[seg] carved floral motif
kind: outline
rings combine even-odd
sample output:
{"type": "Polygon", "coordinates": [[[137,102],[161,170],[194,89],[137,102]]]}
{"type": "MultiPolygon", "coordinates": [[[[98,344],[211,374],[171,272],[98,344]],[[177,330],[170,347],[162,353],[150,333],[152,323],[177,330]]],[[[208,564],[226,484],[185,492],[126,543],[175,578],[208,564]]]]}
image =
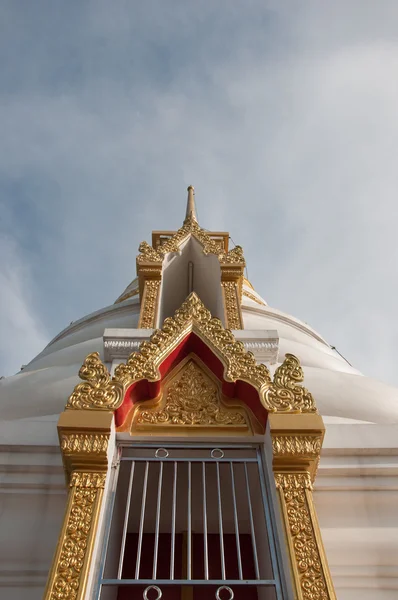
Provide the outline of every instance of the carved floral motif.
{"type": "Polygon", "coordinates": [[[272,436],[273,451],[274,455],[281,457],[286,456],[300,456],[300,455],[312,457],[317,457],[321,451],[322,441],[322,436],[300,436],[283,435],[281,436],[272,436]]]}
{"type": "Polygon", "coordinates": [[[201,244],[205,255],[212,254],[218,256],[221,264],[238,264],[245,267],[245,262],[242,248],[237,246],[228,252],[225,252],[216,241],[212,239],[208,233],[200,227],[196,220],[190,216],[184,222],[183,226],[171,237],[165,241],[155,250],[146,242],[142,242],[139,247],[139,254],[137,258],[137,263],[140,264],[149,262],[162,263],[165,254],[179,251],[181,243],[190,235],[196,238],[201,244]]]}
{"type": "Polygon", "coordinates": [[[150,409],[141,411],[136,421],[137,424],[155,424],[162,425],[166,424],[177,426],[185,425],[220,426],[247,426],[246,418],[242,413],[236,410],[223,408],[220,400],[217,386],[209,379],[205,378],[202,372],[194,362],[190,361],[185,367],[182,374],[178,380],[171,384],[167,392],[165,406],[159,409],[150,409]]]}
{"type": "Polygon", "coordinates": [[[98,352],[94,352],[87,356],[79,372],[79,376],[86,382],[77,385],[68,400],[67,408],[82,409],[93,409],[112,410],[118,407],[122,403],[123,397],[123,388],[120,383],[112,379],[106,367],[102,362],[98,352]]]}
{"type": "Polygon", "coordinates": [[[242,322],[239,303],[238,298],[238,287],[236,282],[232,281],[223,281],[221,283],[224,295],[224,301],[227,324],[228,329],[242,329],[242,322]]]}
{"type": "Polygon", "coordinates": [[[192,293],[172,317],[165,319],[162,329],[154,332],[149,341],[143,342],[138,353],[133,353],[125,364],[119,364],[115,371],[115,379],[125,386],[136,380],[145,378],[155,382],[159,377],[158,366],[169,351],[177,345],[189,331],[193,329],[198,332],[209,345],[223,360],[226,366],[225,378],[229,381],[235,381],[240,378],[252,383],[255,387],[259,388],[271,382],[269,372],[266,366],[262,364],[257,365],[253,354],[246,351],[243,343],[236,341],[231,331],[225,329],[219,319],[213,318],[196,294],[192,293]]]}
{"type": "Polygon", "coordinates": [[[276,488],[280,490],[287,514],[289,532],[292,540],[299,579],[302,600],[331,600],[334,596],[330,595],[322,565],[322,561],[314,531],[314,526],[309,505],[312,500],[311,494],[312,486],[309,473],[275,473],[276,488]]]}
{"type": "Polygon", "coordinates": [[[71,454],[76,453],[102,454],[107,452],[109,438],[109,434],[61,434],[61,449],[63,453],[71,454]]]}
{"type": "Polygon", "coordinates": [[[277,368],[274,376],[273,383],[265,393],[266,404],[273,407],[272,412],[316,412],[316,408],[314,400],[311,394],[305,387],[298,385],[304,378],[304,374],[298,358],[291,354],[286,354],[284,362],[277,368]]]}
{"type": "Polygon", "coordinates": [[[139,327],[146,329],[150,329],[155,327],[156,315],[158,303],[158,297],[161,281],[159,280],[147,280],[145,283],[143,299],[141,311],[140,322],[139,327]]]}
{"type": "Polygon", "coordinates": [[[51,586],[46,597],[50,600],[76,600],[80,591],[82,577],[85,563],[88,559],[87,554],[90,536],[94,535],[93,527],[95,522],[95,516],[99,509],[99,496],[102,497],[102,489],[105,483],[106,473],[92,473],[74,472],[70,484],[71,503],[66,519],[66,526],[61,548],[51,586]]]}
{"type": "Polygon", "coordinates": [[[171,350],[176,347],[190,331],[195,331],[221,359],[225,368],[224,378],[232,383],[239,379],[247,382],[256,388],[266,409],[271,412],[316,412],[315,401],[307,389],[297,384],[303,380],[303,372],[297,357],[287,353],[284,363],[277,368],[273,382],[267,367],[263,364],[257,364],[253,354],[247,351],[243,343],[236,341],[231,331],[225,329],[219,319],[213,318],[196,294],[192,293],[172,317],[165,319],[162,329],[156,330],[148,341],[142,342],[139,352],[132,353],[126,362],[117,366],[113,379],[100,359],[98,353],[92,353],[85,360],[79,374],[87,383],[78,384],[68,401],[67,408],[88,408],[114,410],[121,405],[125,389],[134,382],[143,379],[156,382],[160,377],[158,367],[171,350]]]}

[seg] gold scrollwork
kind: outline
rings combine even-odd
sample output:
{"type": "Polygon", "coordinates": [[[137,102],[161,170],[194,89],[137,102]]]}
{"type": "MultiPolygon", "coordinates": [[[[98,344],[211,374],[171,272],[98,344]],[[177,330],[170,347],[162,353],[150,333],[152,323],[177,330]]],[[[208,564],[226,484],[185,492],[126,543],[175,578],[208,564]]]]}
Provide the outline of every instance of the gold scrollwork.
{"type": "Polygon", "coordinates": [[[277,457],[298,456],[318,457],[320,453],[322,445],[322,436],[318,435],[309,436],[293,435],[283,435],[279,436],[272,436],[273,452],[277,457]]]}
{"type": "Polygon", "coordinates": [[[103,454],[107,452],[109,439],[109,434],[82,434],[62,434],[60,439],[62,452],[66,454],[78,454],[82,453],[93,454],[103,454]]]}
{"type": "Polygon", "coordinates": [[[257,364],[253,354],[245,350],[244,343],[236,341],[231,331],[224,328],[220,320],[212,317],[196,294],[192,293],[172,317],[165,319],[162,329],[156,330],[147,342],[142,343],[139,352],[132,353],[126,362],[117,366],[113,379],[100,359],[98,353],[92,353],[86,359],[79,373],[87,383],[78,384],[68,401],[67,408],[78,408],[114,410],[121,405],[125,391],[130,384],[142,379],[156,381],[161,377],[158,368],[164,359],[190,331],[195,331],[220,359],[225,367],[224,377],[227,381],[234,382],[239,379],[247,382],[256,388],[266,409],[271,412],[317,412],[313,396],[304,388],[297,384],[303,380],[303,372],[297,357],[287,353],[284,363],[277,368],[273,382],[267,367],[263,364],[257,364]]]}
{"type": "Polygon", "coordinates": [[[183,226],[171,237],[166,240],[155,250],[146,242],[142,242],[139,247],[139,254],[137,258],[137,263],[140,264],[150,262],[161,263],[165,255],[170,252],[178,252],[182,242],[190,235],[196,238],[202,245],[204,254],[215,254],[219,259],[221,264],[238,264],[244,267],[245,263],[242,247],[237,246],[228,252],[225,252],[216,241],[212,239],[206,231],[200,227],[195,218],[188,216],[185,220],[183,226]]]}
{"type": "Polygon", "coordinates": [[[297,579],[297,588],[300,600],[335,600],[335,596],[329,573],[325,571],[326,560],[323,555],[323,550],[320,546],[316,533],[317,526],[315,514],[311,507],[312,501],[312,486],[310,474],[306,473],[275,473],[276,486],[280,493],[283,511],[286,516],[286,523],[288,530],[288,537],[291,543],[293,552],[291,557],[295,564],[293,570],[297,579]]]}
{"type": "Polygon", "coordinates": [[[144,286],[144,291],[141,312],[139,328],[150,329],[155,327],[157,309],[158,305],[158,299],[161,282],[160,280],[146,280],[144,286]]]}
{"type": "Polygon", "coordinates": [[[271,382],[269,372],[266,366],[261,364],[257,365],[253,354],[246,351],[243,343],[236,341],[231,331],[224,329],[220,320],[212,317],[196,294],[192,293],[177,311],[174,316],[166,319],[161,330],[155,331],[148,342],[143,342],[139,352],[131,354],[126,364],[121,364],[116,368],[114,378],[125,386],[139,379],[157,380],[160,375],[157,367],[170,350],[176,346],[190,330],[195,329],[218,355],[222,358],[226,368],[225,376],[228,381],[235,381],[241,377],[258,388],[271,382]]]}
{"type": "Polygon", "coordinates": [[[76,472],[71,476],[69,498],[63,536],[60,542],[60,548],[56,556],[54,571],[50,574],[48,586],[44,596],[45,600],[77,600],[84,597],[85,576],[92,549],[92,541],[95,535],[97,524],[97,520],[105,482],[106,473],[90,473],[76,472]]]}
{"type": "Polygon", "coordinates": [[[175,426],[195,425],[208,426],[236,426],[248,428],[248,423],[243,413],[236,410],[222,407],[217,386],[209,379],[204,377],[203,373],[193,361],[189,361],[178,380],[172,383],[167,391],[165,405],[159,409],[140,410],[135,421],[137,425],[153,424],[175,426]]]}
{"type": "Polygon", "coordinates": [[[223,290],[226,320],[226,324],[229,329],[242,329],[242,321],[238,299],[238,286],[236,282],[232,281],[222,281],[221,285],[223,290]]]}
{"type": "Polygon", "coordinates": [[[298,385],[304,378],[304,374],[298,358],[291,354],[286,354],[284,362],[276,370],[272,384],[265,393],[266,404],[273,407],[272,412],[316,412],[316,408],[314,400],[311,394],[305,387],[298,385]]]}
{"type": "Polygon", "coordinates": [[[120,405],[123,399],[123,388],[119,382],[112,379],[106,367],[102,362],[98,352],[93,352],[87,356],[78,374],[85,382],[77,385],[68,400],[66,408],[85,409],[113,410],[120,405]]]}

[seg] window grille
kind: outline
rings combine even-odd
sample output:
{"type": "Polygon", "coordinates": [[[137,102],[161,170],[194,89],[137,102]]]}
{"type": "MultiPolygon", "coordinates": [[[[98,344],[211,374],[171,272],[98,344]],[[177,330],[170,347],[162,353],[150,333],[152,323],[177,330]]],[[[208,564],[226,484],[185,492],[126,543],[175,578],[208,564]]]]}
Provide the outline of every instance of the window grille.
{"type": "Polygon", "coordinates": [[[115,491],[112,496],[101,564],[97,600],[161,600],[208,600],[216,598],[220,600],[282,600],[281,584],[265,475],[260,448],[251,446],[170,445],[163,447],[144,445],[123,447],[115,491]]]}

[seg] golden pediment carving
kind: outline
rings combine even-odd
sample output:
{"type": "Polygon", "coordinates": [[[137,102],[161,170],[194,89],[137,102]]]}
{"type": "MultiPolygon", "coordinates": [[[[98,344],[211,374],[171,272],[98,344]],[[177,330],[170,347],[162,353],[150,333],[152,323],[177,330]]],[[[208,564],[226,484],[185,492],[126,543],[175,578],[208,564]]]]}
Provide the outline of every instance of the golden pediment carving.
{"type": "Polygon", "coordinates": [[[143,406],[138,409],[133,421],[133,428],[139,428],[151,426],[184,427],[195,427],[228,428],[249,430],[249,423],[244,408],[239,409],[225,406],[222,402],[219,387],[193,360],[189,360],[166,388],[160,401],[155,407],[147,409],[143,406]]]}

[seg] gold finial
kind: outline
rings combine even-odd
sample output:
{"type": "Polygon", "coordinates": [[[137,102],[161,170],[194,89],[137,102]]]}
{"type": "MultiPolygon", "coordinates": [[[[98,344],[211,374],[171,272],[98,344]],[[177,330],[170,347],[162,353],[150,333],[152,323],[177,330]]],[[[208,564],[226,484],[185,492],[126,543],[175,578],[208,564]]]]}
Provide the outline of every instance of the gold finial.
{"type": "Polygon", "coordinates": [[[197,221],[197,218],[195,202],[195,195],[194,188],[191,184],[187,189],[188,193],[187,204],[186,215],[186,219],[192,219],[196,221],[197,221]]]}

